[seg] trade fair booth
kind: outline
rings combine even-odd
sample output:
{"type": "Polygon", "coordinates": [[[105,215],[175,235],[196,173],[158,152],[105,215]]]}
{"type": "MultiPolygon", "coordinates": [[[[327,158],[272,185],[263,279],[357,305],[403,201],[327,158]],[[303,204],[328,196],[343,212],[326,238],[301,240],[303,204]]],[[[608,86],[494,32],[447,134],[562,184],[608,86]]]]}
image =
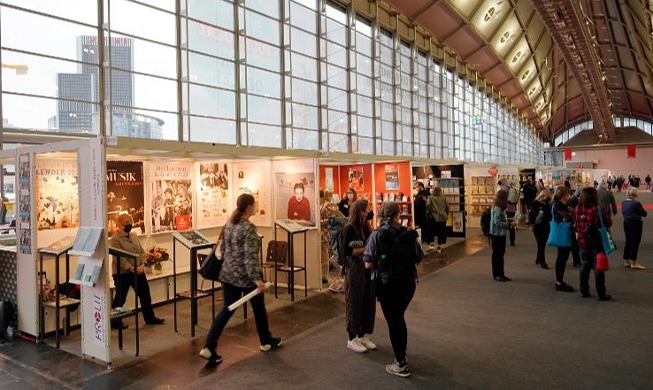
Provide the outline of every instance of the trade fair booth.
{"type": "MultiPolygon", "coordinates": [[[[146,252],[147,279],[154,304],[175,303],[175,318],[167,318],[167,324],[174,322],[174,334],[182,339],[194,336],[196,324],[207,330],[213,313],[210,309],[201,323],[177,314],[177,306],[197,308],[197,299],[210,295],[214,304],[219,286],[203,280],[196,274],[201,254],[208,253],[235,207],[238,196],[245,193],[254,195],[257,214],[251,218],[261,239],[260,257],[265,278],[274,282],[275,297],[288,302],[307,295],[308,289],[322,289],[319,261],[318,159],[309,152],[288,151],[289,156],[280,157],[277,150],[239,148],[224,146],[109,137],[85,139],[25,147],[0,152],[3,164],[15,164],[17,188],[16,237],[0,242],[0,257],[9,270],[15,264],[15,281],[21,288],[15,293],[18,310],[18,331],[39,341],[55,342],[57,346],[110,365],[126,354],[139,355],[139,325],[126,331],[112,332],[109,320],[132,315],[138,323],[138,303],[131,288],[123,310],[111,310],[113,294],[112,261],[115,256],[130,258],[131,254],[108,248],[108,240],[118,229],[117,217],[128,213],[134,220],[133,228],[146,252]],[[285,251],[277,254],[275,242],[286,242],[285,251]],[[128,345],[122,350],[123,332],[128,345]]],[[[146,331],[140,338],[161,336],[148,335],[146,331]]]]}
{"type": "Polygon", "coordinates": [[[480,218],[484,210],[493,206],[494,197],[498,189],[498,181],[501,179],[506,179],[513,183],[515,186],[519,186],[520,180],[520,171],[518,167],[510,165],[478,164],[465,164],[466,199],[467,221],[469,227],[480,228],[480,218]]]}

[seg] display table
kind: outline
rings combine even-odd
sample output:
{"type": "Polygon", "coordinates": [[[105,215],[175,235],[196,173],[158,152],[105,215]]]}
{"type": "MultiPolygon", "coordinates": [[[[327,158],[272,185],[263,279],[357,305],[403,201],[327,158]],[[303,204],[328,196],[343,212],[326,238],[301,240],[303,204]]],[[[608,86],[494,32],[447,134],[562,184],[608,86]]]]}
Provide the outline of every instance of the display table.
{"type": "Polygon", "coordinates": [[[286,232],[288,245],[287,263],[278,265],[274,267],[275,277],[274,286],[275,284],[275,298],[278,298],[278,280],[277,273],[280,272],[286,273],[288,277],[288,289],[291,296],[291,301],[294,301],[295,273],[300,272],[304,272],[304,287],[305,297],[307,297],[307,282],[306,265],[307,243],[307,235],[308,227],[302,225],[294,221],[286,219],[275,221],[274,236],[274,241],[277,242],[277,233],[279,228],[286,232]],[[295,243],[294,237],[299,234],[303,235],[303,260],[301,266],[296,265],[294,253],[295,243]]]}
{"type": "MultiPolygon", "coordinates": [[[[136,351],[135,355],[139,357],[140,347],[138,317],[138,282],[137,273],[134,271],[134,309],[132,310],[127,309],[119,310],[112,309],[110,315],[110,320],[113,322],[122,320],[122,319],[133,315],[135,318],[135,333],[136,351]]],[[[135,270],[137,266],[137,259],[139,255],[118,249],[109,247],[109,254],[115,256],[118,284],[120,281],[121,270],[120,263],[120,259],[123,258],[131,259],[135,270]]],[[[118,326],[118,331],[119,349],[123,350],[123,331],[122,326],[118,326]]],[[[119,285],[115,287],[119,290],[119,285]]]]}
{"type": "Polygon", "coordinates": [[[177,318],[177,299],[189,299],[191,306],[191,337],[195,337],[195,327],[198,323],[197,301],[202,298],[211,297],[215,296],[213,287],[210,291],[204,290],[199,290],[197,286],[198,256],[198,251],[204,249],[213,248],[214,244],[196,230],[190,230],[186,231],[173,233],[173,289],[174,295],[173,299],[174,329],[178,333],[177,318]],[[177,261],[176,248],[177,242],[189,249],[190,281],[189,290],[177,293],[176,274],[176,265],[177,261]]]}
{"type": "Polygon", "coordinates": [[[61,256],[65,255],[65,279],[67,282],[70,278],[70,256],[68,252],[73,246],[73,237],[67,237],[39,250],[39,278],[40,286],[43,286],[43,282],[44,274],[43,267],[44,257],[50,257],[55,259],[55,278],[54,282],[55,296],[54,301],[48,300],[43,296],[43,288],[39,288],[39,323],[40,327],[39,336],[39,341],[43,342],[45,335],[45,308],[55,309],[55,338],[56,348],[60,349],[60,309],[66,309],[66,317],[65,334],[68,335],[70,328],[70,314],[71,310],[77,308],[81,301],[78,299],[60,296],[60,260],[61,256]]]}

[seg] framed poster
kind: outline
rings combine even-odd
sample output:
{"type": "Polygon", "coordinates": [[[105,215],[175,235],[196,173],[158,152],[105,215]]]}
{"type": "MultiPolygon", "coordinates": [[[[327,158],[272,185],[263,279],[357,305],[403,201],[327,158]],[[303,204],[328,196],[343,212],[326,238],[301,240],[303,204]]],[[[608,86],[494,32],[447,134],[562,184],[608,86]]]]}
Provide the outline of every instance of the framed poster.
{"type": "Polygon", "coordinates": [[[399,190],[399,165],[393,164],[388,164],[384,166],[385,174],[386,190],[399,190]]]}
{"type": "Polygon", "coordinates": [[[107,229],[108,237],[111,237],[118,229],[117,221],[119,214],[129,214],[134,221],[133,226],[134,231],[139,235],[146,234],[144,195],[143,166],[143,162],[137,161],[107,161],[107,205],[108,225],[107,229]]]}
{"type": "Polygon", "coordinates": [[[233,210],[232,199],[232,192],[230,188],[231,178],[230,174],[232,173],[231,164],[223,162],[216,161],[214,162],[200,162],[197,171],[196,181],[197,185],[197,228],[204,228],[220,226],[225,224],[233,210]]]}
{"type": "Polygon", "coordinates": [[[250,218],[251,222],[258,226],[271,226],[271,210],[272,206],[271,187],[271,165],[269,161],[252,161],[250,162],[242,162],[234,163],[233,168],[235,174],[234,181],[235,197],[231,212],[235,206],[235,202],[238,196],[246,193],[254,196],[257,213],[250,218]]]}
{"type": "Polygon", "coordinates": [[[306,226],[315,226],[316,218],[311,202],[315,197],[316,192],[315,181],[315,176],[313,172],[293,173],[277,172],[275,175],[276,201],[276,209],[275,220],[289,219],[306,226]]]}
{"type": "Polygon", "coordinates": [[[158,233],[190,228],[193,228],[192,215],[192,162],[170,161],[168,162],[151,162],[147,164],[149,193],[147,209],[149,209],[150,227],[152,233],[158,233]]]}
{"type": "Polygon", "coordinates": [[[38,230],[46,230],[79,227],[79,199],[77,163],[73,161],[56,161],[38,160],[35,165],[36,187],[36,218],[38,230]]]}
{"type": "Polygon", "coordinates": [[[348,174],[348,188],[354,189],[357,193],[361,193],[365,190],[365,186],[363,174],[363,166],[355,166],[349,167],[348,174]]]}
{"type": "Polygon", "coordinates": [[[332,192],[334,191],[334,171],[333,167],[326,167],[325,170],[325,189],[326,189],[332,192]]]}

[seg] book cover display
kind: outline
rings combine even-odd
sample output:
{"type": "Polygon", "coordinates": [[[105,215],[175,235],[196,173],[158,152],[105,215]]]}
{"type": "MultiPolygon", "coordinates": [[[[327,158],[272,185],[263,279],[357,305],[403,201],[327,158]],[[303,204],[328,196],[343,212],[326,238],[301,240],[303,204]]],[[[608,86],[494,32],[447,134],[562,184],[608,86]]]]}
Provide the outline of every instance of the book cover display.
{"type": "Polygon", "coordinates": [[[107,161],[107,196],[108,236],[110,237],[117,231],[117,219],[120,214],[130,214],[134,222],[133,229],[138,235],[145,234],[145,220],[143,167],[143,163],[136,161],[107,161]]]}
{"type": "Polygon", "coordinates": [[[289,173],[277,172],[275,175],[275,186],[277,190],[276,197],[276,220],[289,219],[301,224],[308,226],[315,226],[316,217],[311,203],[314,202],[316,192],[315,181],[315,176],[313,172],[297,173],[289,173]]]}
{"type": "Polygon", "coordinates": [[[204,228],[220,226],[225,224],[231,214],[233,207],[231,181],[233,171],[230,163],[220,162],[201,162],[198,167],[196,179],[198,193],[197,194],[197,228],[204,228]]]}
{"type": "Polygon", "coordinates": [[[193,226],[192,215],[192,163],[177,161],[175,162],[149,162],[147,166],[149,181],[149,194],[147,207],[150,217],[150,232],[159,233],[180,230],[187,230],[193,226]]]}
{"type": "Polygon", "coordinates": [[[242,194],[246,193],[254,196],[257,214],[251,217],[251,222],[258,226],[271,226],[271,209],[272,205],[271,190],[271,164],[267,161],[257,161],[255,162],[250,162],[234,163],[234,203],[231,210],[235,207],[235,199],[242,194]]]}
{"type": "Polygon", "coordinates": [[[73,161],[56,161],[38,160],[35,164],[37,212],[37,224],[38,230],[47,230],[77,227],[79,223],[79,197],[77,163],[73,161]]]}

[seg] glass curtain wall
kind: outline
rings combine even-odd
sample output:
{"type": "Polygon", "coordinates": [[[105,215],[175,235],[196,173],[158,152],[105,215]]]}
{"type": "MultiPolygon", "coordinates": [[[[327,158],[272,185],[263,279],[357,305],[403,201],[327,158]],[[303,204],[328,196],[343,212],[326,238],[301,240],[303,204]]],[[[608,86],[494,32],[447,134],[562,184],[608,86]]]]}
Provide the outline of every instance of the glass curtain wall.
{"type": "MultiPolygon", "coordinates": [[[[355,153],[501,163],[542,163],[543,144],[536,134],[508,109],[463,78],[389,30],[339,4],[325,0],[85,0],[48,1],[34,0],[0,0],[2,128],[71,134],[103,134],[142,138],[355,153]]],[[[633,124],[651,133],[650,122],[616,118],[622,123],[633,124]]],[[[556,142],[569,139],[575,128],[556,138],[556,142]]]]}

